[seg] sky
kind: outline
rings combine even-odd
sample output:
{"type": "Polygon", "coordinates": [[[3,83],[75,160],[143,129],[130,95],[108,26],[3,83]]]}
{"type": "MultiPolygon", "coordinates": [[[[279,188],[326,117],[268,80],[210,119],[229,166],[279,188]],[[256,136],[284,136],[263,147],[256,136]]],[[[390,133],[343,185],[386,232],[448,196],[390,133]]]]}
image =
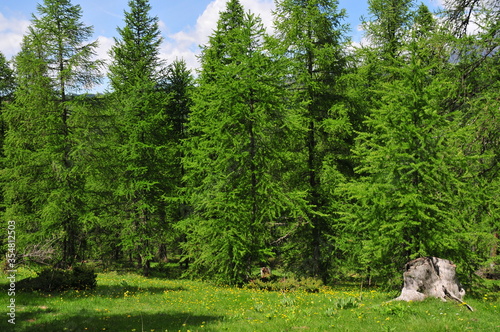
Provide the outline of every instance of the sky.
{"type": "MultiPolygon", "coordinates": [[[[150,0],[151,10],[150,15],[159,17],[160,23],[160,28],[164,41],[161,50],[161,57],[170,62],[180,57],[185,60],[189,68],[194,69],[198,67],[197,55],[199,54],[199,45],[205,44],[216,25],[219,13],[225,9],[226,0],[150,0]]],[[[98,58],[108,60],[108,52],[114,41],[113,37],[119,37],[116,28],[124,25],[124,11],[129,9],[127,0],[72,0],[72,4],[80,4],[82,8],[83,22],[94,27],[94,35],[93,40],[99,40],[98,58]]],[[[0,4],[0,50],[9,61],[19,51],[22,38],[28,27],[33,14],[37,14],[36,6],[44,0],[2,0],[0,4]]],[[[339,7],[346,9],[348,17],[345,23],[349,23],[353,42],[358,43],[362,41],[363,33],[360,28],[361,16],[367,16],[367,0],[339,0],[339,7]]],[[[272,25],[272,11],[274,7],[274,0],[240,0],[243,6],[252,12],[260,15],[264,23],[271,32],[272,25]]],[[[442,0],[422,0],[432,10],[437,9],[442,0]]]]}

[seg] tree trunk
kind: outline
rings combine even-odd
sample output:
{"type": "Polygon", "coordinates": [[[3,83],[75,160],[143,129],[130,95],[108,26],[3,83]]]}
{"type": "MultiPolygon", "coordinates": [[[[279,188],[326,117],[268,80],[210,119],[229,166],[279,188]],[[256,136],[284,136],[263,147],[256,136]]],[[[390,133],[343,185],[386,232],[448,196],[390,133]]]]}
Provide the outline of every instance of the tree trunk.
{"type": "Polygon", "coordinates": [[[403,275],[404,279],[404,286],[400,296],[393,300],[412,301],[421,301],[428,297],[432,297],[439,298],[446,302],[446,298],[450,298],[467,306],[472,312],[473,308],[462,301],[465,291],[461,286],[457,279],[455,271],[456,267],[451,261],[434,257],[422,257],[408,262],[405,266],[405,271],[403,275]]]}

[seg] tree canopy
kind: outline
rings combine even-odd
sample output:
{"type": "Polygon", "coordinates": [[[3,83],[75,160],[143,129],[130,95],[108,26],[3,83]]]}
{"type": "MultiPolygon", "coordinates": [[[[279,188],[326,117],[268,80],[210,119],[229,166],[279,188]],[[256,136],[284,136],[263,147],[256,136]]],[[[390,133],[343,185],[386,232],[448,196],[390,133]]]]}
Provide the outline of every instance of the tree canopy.
{"type": "Polygon", "coordinates": [[[369,12],[363,23],[366,43],[352,43],[345,21],[346,13],[335,0],[277,0],[273,28],[267,32],[260,18],[246,9],[239,0],[229,0],[201,53],[198,71],[193,73],[182,58],[169,62],[161,58],[162,37],[157,16],[148,0],[130,0],[111,50],[109,65],[96,59],[96,41],[89,41],[93,28],[82,23],[82,8],[68,0],[44,0],[39,6],[24,37],[21,51],[10,62],[0,53],[1,167],[1,213],[4,220],[15,220],[18,228],[18,254],[22,260],[68,268],[93,259],[107,267],[134,266],[146,274],[168,262],[179,262],[186,277],[204,278],[227,284],[241,284],[255,277],[259,267],[272,266],[296,276],[320,278],[327,284],[354,275],[361,279],[398,285],[405,262],[429,255],[453,260],[467,283],[480,271],[498,267],[500,127],[498,6],[496,2],[449,0],[438,14],[414,0],[368,0],[369,12]],[[98,82],[107,74],[108,90],[95,96],[85,92],[98,82]]]}

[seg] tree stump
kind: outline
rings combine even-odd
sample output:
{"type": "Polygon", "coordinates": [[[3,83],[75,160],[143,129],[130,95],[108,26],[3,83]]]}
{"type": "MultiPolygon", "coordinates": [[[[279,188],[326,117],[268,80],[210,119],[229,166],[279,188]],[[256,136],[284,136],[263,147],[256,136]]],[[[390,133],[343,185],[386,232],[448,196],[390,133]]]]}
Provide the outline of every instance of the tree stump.
{"type": "Polygon", "coordinates": [[[408,262],[405,266],[405,271],[403,275],[404,279],[404,286],[400,296],[393,300],[410,301],[421,301],[428,297],[441,298],[444,302],[448,297],[462,304],[467,306],[470,311],[474,310],[470,306],[463,302],[463,298],[465,291],[460,284],[456,276],[456,266],[451,261],[435,257],[423,257],[408,262]]]}
{"type": "Polygon", "coordinates": [[[270,278],[271,276],[271,269],[268,267],[262,267],[260,273],[261,271],[261,279],[270,278]]]}

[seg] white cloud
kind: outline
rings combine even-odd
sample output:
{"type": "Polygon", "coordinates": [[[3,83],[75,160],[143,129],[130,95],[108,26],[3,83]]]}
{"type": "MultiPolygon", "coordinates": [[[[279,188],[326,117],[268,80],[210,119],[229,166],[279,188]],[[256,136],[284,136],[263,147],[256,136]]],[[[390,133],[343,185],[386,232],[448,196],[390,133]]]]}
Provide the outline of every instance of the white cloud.
{"type": "MultiPolygon", "coordinates": [[[[427,5],[431,5],[433,7],[444,7],[446,1],[449,1],[447,0],[427,0],[427,5]]],[[[417,5],[419,4],[417,1],[417,5]]]]}
{"type": "Polygon", "coordinates": [[[8,60],[15,55],[20,51],[21,43],[24,35],[30,25],[30,21],[24,19],[16,18],[7,18],[0,12],[0,50],[8,60]]]}
{"type": "Polygon", "coordinates": [[[166,30],[167,28],[167,26],[163,20],[159,20],[158,23],[159,29],[162,30],[166,30]]]}
{"type": "Polygon", "coordinates": [[[270,0],[262,0],[258,1],[252,0],[242,0],[241,2],[244,7],[251,12],[260,16],[264,25],[267,29],[268,33],[272,33],[273,20],[273,16],[272,12],[275,10],[275,5],[274,1],[270,0]]]}
{"type": "MultiPolygon", "coordinates": [[[[225,10],[227,0],[214,0],[207,5],[204,11],[198,18],[194,26],[188,26],[181,31],[171,31],[165,22],[160,21],[159,24],[160,29],[165,37],[165,41],[161,48],[161,57],[165,59],[170,63],[177,58],[183,58],[186,62],[189,68],[194,69],[199,68],[199,62],[197,57],[200,53],[199,46],[207,43],[216,26],[221,11],[225,10]]],[[[0,12],[0,51],[9,59],[20,51],[20,47],[23,36],[31,22],[29,20],[13,17],[7,18],[0,12]]],[[[272,33],[272,23],[273,19],[272,12],[275,7],[273,0],[240,0],[246,10],[260,16],[269,33],[272,33]]],[[[109,51],[114,42],[114,38],[101,35],[97,37],[99,45],[96,58],[104,60],[109,63],[109,51]]]]}
{"type": "Polygon", "coordinates": [[[98,43],[98,46],[96,50],[96,58],[102,60],[103,60],[108,64],[109,64],[111,59],[109,53],[111,47],[115,44],[114,39],[115,38],[111,38],[103,36],[99,36],[97,39],[98,43]]]}
{"type": "MultiPolygon", "coordinates": [[[[178,58],[182,58],[186,61],[188,68],[195,69],[199,67],[199,63],[197,57],[200,53],[199,46],[207,43],[210,36],[216,28],[216,25],[221,11],[225,10],[227,0],[215,0],[210,3],[202,14],[198,18],[194,27],[188,27],[182,31],[169,34],[162,48],[162,57],[170,62],[178,58]]],[[[251,12],[260,16],[264,24],[270,33],[271,30],[273,17],[272,16],[272,11],[274,8],[274,1],[270,0],[242,0],[241,2],[247,12],[249,9],[251,12]]]]}

